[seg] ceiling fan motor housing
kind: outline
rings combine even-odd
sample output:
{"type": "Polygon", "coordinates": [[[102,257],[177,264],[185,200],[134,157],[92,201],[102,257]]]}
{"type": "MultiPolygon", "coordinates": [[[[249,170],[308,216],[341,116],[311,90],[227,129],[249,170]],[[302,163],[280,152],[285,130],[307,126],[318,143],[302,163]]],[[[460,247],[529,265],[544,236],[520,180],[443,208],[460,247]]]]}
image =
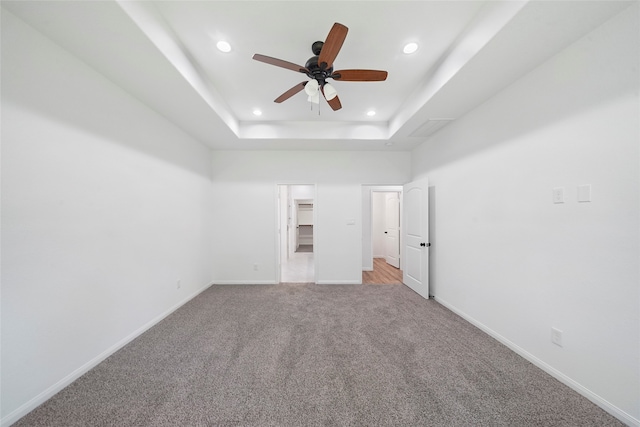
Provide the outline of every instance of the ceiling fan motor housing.
{"type": "MultiPolygon", "coordinates": [[[[317,55],[308,59],[306,63],[305,62],[305,67],[308,71],[307,75],[311,78],[317,80],[320,84],[324,84],[327,78],[331,76],[333,72],[333,67],[323,69],[318,63],[319,56],[317,55]]],[[[318,43],[323,43],[321,42],[315,42],[318,43]]]]}
{"type": "Polygon", "coordinates": [[[324,43],[323,41],[317,41],[312,44],[312,51],[314,55],[319,55],[324,43]]]}

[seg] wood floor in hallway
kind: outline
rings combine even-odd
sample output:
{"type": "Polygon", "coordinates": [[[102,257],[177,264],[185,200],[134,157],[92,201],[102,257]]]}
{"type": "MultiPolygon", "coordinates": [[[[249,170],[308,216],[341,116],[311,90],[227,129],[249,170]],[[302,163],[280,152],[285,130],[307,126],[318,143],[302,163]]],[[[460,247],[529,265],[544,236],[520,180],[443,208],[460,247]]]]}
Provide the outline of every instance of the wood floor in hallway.
{"type": "Polygon", "coordinates": [[[373,271],[363,271],[362,282],[364,284],[402,284],[402,270],[401,270],[390,265],[382,258],[374,258],[373,267],[373,271]]]}

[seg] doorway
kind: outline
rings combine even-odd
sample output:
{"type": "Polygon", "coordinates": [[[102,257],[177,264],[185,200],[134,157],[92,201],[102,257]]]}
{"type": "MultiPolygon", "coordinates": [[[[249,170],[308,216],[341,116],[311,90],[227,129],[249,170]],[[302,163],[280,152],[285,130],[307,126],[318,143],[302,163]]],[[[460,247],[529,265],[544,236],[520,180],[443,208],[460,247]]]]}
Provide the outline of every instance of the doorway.
{"type": "Polygon", "coordinates": [[[363,269],[362,284],[402,284],[401,260],[400,256],[401,250],[402,186],[363,186],[363,269]]]}
{"type": "Polygon", "coordinates": [[[382,258],[373,258],[373,270],[369,271],[363,271],[362,276],[362,283],[365,285],[379,285],[398,284],[402,284],[403,271],[390,265],[382,258]]]}
{"type": "Polygon", "coordinates": [[[315,258],[314,254],[315,220],[315,185],[308,185],[299,184],[295,185],[278,185],[278,206],[279,260],[278,265],[279,283],[315,283],[315,258]]]}

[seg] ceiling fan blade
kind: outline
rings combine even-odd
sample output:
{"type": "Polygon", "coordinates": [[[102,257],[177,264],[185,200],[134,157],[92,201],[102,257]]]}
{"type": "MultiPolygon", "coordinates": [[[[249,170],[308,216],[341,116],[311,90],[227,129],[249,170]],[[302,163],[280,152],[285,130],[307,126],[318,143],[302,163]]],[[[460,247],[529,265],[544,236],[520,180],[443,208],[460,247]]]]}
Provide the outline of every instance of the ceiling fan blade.
{"type": "Polygon", "coordinates": [[[273,102],[280,103],[288,99],[299,92],[303,90],[308,81],[304,81],[296,85],[290,89],[285,92],[277,98],[273,102]]]}
{"type": "Polygon", "coordinates": [[[337,96],[332,99],[333,100],[327,101],[328,103],[334,111],[336,111],[342,108],[342,106],[338,96],[337,96]]]}
{"type": "Polygon", "coordinates": [[[349,70],[339,70],[334,72],[330,77],[336,80],[343,81],[385,81],[388,75],[387,71],[375,70],[371,70],[351,69],[349,70]]]}
{"type": "Polygon", "coordinates": [[[320,52],[318,60],[318,64],[322,67],[322,63],[326,63],[325,70],[331,67],[342,46],[347,34],[349,28],[339,23],[334,23],[334,24],[328,35],[320,52]]]}
{"type": "Polygon", "coordinates": [[[323,86],[322,91],[323,95],[327,101],[327,102],[331,107],[334,111],[336,111],[342,108],[342,106],[338,96],[336,95],[330,100],[326,99],[326,97],[324,92],[324,88],[323,86]]]}
{"type": "Polygon", "coordinates": [[[275,58],[259,54],[255,54],[252,59],[259,61],[272,65],[292,70],[298,72],[304,73],[308,73],[308,69],[304,67],[290,62],[275,58]]]}

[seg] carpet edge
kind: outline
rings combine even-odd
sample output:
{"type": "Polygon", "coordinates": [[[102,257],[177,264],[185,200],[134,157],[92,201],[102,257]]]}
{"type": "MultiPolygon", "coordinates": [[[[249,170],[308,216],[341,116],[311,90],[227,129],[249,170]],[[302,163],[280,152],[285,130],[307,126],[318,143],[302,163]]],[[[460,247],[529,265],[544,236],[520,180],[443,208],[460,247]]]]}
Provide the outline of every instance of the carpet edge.
{"type": "Polygon", "coordinates": [[[15,423],[86,373],[102,362],[110,356],[157,324],[191,300],[212,286],[214,282],[210,282],[205,285],[169,308],[102,352],[34,397],[10,413],[0,419],[0,427],[8,427],[15,423]]]}
{"type": "Polygon", "coordinates": [[[435,296],[434,300],[457,315],[478,328],[510,349],[559,381],[572,389],[596,405],[622,422],[630,426],[636,427],[640,427],[640,421],[628,413],[569,377],[501,335],[441,298],[435,296]]]}

